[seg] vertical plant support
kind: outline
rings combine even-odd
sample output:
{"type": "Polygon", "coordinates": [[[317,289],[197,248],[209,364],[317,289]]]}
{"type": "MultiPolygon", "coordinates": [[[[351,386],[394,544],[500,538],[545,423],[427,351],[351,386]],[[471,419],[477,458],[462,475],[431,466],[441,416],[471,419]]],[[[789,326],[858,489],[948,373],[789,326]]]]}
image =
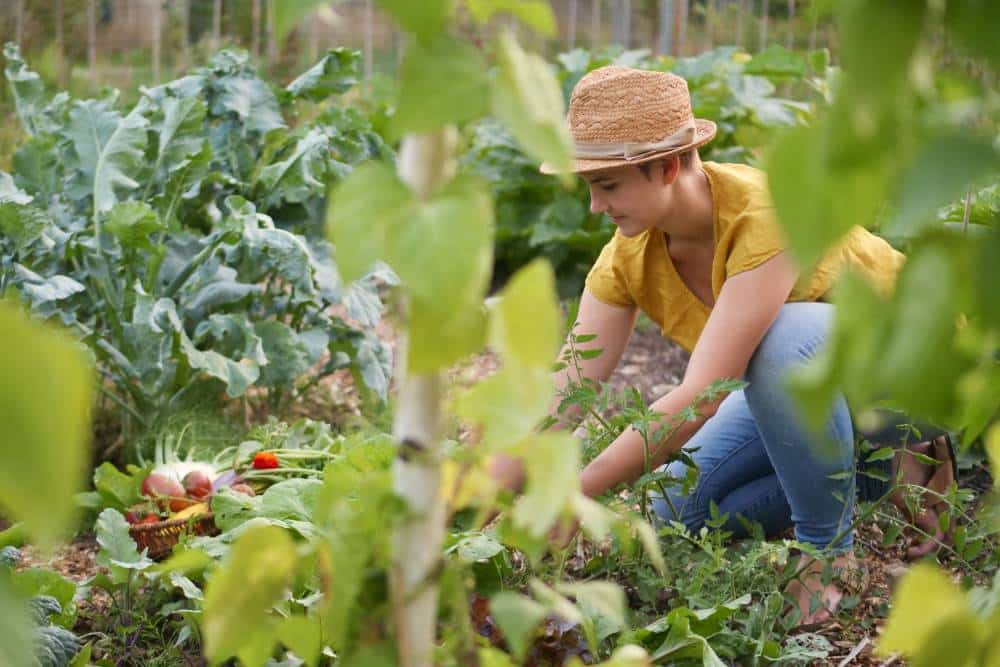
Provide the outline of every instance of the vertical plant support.
{"type": "MultiPolygon", "coordinates": [[[[440,462],[441,380],[438,372],[411,375],[407,373],[408,337],[404,334],[400,339],[397,355],[398,404],[393,431],[400,447],[393,465],[394,491],[408,503],[408,518],[396,530],[393,540],[393,564],[390,581],[399,660],[402,667],[431,667],[437,614],[438,586],[433,576],[440,557],[440,548],[444,533],[445,503],[440,491],[440,462]]],[[[421,199],[425,199],[453,176],[456,135],[453,127],[448,126],[436,132],[406,136],[402,142],[398,165],[398,177],[421,199]]],[[[403,304],[403,322],[408,318],[403,304]]]]}
{"type": "Polygon", "coordinates": [[[252,0],[251,5],[251,50],[252,56],[255,62],[260,59],[260,39],[261,17],[261,9],[260,0],[252,0]]]}
{"type": "Polygon", "coordinates": [[[221,41],[221,28],[222,6],[222,0],[214,0],[213,4],[212,27],[211,47],[213,51],[217,51],[219,49],[221,41]]]}
{"type": "Polygon", "coordinates": [[[600,39],[601,13],[601,0],[591,0],[591,23],[590,27],[591,35],[591,49],[595,51],[598,47],[600,39]]]}
{"type": "Polygon", "coordinates": [[[96,89],[97,75],[97,48],[96,25],[96,17],[97,11],[96,4],[96,0],[88,0],[87,6],[88,44],[88,62],[90,83],[92,91],[96,89]]]}
{"type": "Polygon", "coordinates": [[[152,75],[154,85],[158,85],[160,81],[161,71],[161,62],[162,16],[162,5],[158,0],[154,0],[153,7],[153,14],[151,23],[152,39],[152,75]]]}

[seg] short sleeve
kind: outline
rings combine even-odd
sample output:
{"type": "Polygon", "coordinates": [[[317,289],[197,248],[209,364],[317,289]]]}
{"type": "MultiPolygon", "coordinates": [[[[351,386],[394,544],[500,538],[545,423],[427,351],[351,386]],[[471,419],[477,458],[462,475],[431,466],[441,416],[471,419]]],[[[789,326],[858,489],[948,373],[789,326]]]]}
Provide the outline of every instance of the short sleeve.
{"type": "Polygon", "coordinates": [[[595,297],[606,304],[625,307],[634,305],[635,301],[629,293],[620,262],[617,233],[605,246],[587,276],[585,283],[587,290],[595,297]]]}
{"type": "Polygon", "coordinates": [[[781,252],[787,247],[787,241],[777,221],[773,208],[761,206],[743,212],[732,221],[731,228],[727,230],[725,266],[727,277],[755,268],[781,252]]]}

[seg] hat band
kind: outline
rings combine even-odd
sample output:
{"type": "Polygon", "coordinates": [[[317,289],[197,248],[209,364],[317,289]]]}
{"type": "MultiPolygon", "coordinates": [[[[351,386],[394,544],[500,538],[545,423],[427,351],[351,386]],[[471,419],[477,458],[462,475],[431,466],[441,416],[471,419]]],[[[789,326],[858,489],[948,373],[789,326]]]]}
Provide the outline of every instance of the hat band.
{"type": "Polygon", "coordinates": [[[694,141],[696,134],[696,126],[694,118],[690,118],[683,127],[660,140],[655,142],[635,143],[603,143],[575,142],[575,158],[580,159],[621,159],[627,161],[632,161],[644,158],[650,155],[686,146],[694,141]]]}

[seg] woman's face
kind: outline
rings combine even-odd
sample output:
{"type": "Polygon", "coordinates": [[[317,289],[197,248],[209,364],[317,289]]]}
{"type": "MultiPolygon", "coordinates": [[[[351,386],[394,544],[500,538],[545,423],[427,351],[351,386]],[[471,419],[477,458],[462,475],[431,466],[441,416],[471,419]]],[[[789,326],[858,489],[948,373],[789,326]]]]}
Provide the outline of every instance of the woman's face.
{"type": "Polygon", "coordinates": [[[664,163],[655,163],[648,166],[645,174],[638,166],[630,165],[584,174],[584,178],[589,184],[592,212],[606,214],[625,237],[634,237],[655,226],[662,217],[668,204],[664,176],[664,163]]]}

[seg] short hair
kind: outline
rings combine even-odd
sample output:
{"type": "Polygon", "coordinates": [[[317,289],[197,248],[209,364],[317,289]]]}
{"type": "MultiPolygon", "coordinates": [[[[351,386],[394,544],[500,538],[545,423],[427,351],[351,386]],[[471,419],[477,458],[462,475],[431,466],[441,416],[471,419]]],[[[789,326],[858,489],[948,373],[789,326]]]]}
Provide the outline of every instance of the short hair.
{"type": "MultiPolygon", "coordinates": [[[[697,148],[692,148],[675,155],[679,158],[679,160],[681,169],[689,169],[693,163],[697,148]]],[[[652,164],[662,160],[654,160],[636,165],[648,180],[650,176],[649,169],[652,164]]]]}

